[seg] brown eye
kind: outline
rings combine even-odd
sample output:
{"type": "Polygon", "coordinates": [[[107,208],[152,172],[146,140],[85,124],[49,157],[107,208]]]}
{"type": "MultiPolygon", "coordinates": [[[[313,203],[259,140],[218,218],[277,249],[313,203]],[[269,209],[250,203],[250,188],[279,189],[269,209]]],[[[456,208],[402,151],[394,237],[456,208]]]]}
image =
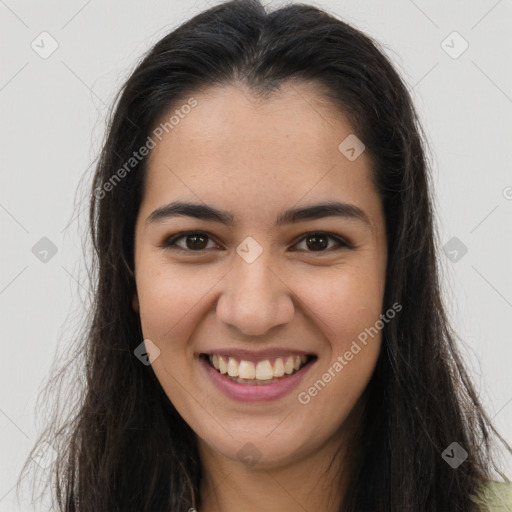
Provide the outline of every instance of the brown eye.
{"type": "Polygon", "coordinates": [[[329,237],[322,234],[313,234],[309,235],[305,238],[306,242],[306,246],[313,251],[325,249],[329,243],[329,237]]]}
{"type": "Polygon", "coordinates": [[[205,236],[201,234],[198,234],[194,235],[189,235],[185,237],[186,243],[187,248],[190,249],[197,250],[201,250],[206,248],[207,243],[206,241],[208,237],[205,236]]]}
{"type": "Polygon", "coordinates": [[[338,237],[322,232],[308,233],[301,241],[305,241],[305,245],[307,252],[328,252],[328,250],[333,248],[332,246],[327,250],[325,250],[328,246],[331,240],[335,241],[338,247],[342,247],[351,248],[351,245],[338,237]]]}
{"type": "MultiPolygon", "coordinates": [[[[192,252],[199,252],[207,249],[207,244],[208,240],[211,240],[209,235],[205,233],[199,232],[190,232],[186,233],[182,233],[171,237],[164,242],[163,246],[171,249],[176,248],[179,250],[182,250],[192,252]],[[183,245],[177,244],[176,242],[184,238],[185,244],[183,245]]],[[[217,246],[214,242],[214,247],[218,247],[217,246]]]]}

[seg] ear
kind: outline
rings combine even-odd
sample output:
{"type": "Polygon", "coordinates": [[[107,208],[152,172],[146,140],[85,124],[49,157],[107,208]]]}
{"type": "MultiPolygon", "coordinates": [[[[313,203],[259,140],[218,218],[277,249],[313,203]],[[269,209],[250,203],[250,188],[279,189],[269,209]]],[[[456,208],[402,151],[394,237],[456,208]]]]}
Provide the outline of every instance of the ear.
{"type": "Polygon", "coordinates": [[[135,292],[132,298],[132,307],[136,313],[137,312],[139,311],[139,304],[138,300],[137,293],[135,292]]]}

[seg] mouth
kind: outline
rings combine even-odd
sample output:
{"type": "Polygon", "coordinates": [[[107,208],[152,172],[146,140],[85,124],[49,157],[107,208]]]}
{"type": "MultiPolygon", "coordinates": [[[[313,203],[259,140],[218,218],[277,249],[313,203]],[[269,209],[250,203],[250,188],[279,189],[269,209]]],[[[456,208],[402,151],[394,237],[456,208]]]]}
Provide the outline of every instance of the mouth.
{"type": "Polygon", "coordinates": [[[241,384],[256,385],[267,385],[282,381],[301,371],[316,360],[318,356],[311,354],[307,355],[301,354],[275,357],[254,361],[233,357],[223,354],[211,354],[203,353],[199,355],[209,366],[217,372],[230,380],[241,384]]]}

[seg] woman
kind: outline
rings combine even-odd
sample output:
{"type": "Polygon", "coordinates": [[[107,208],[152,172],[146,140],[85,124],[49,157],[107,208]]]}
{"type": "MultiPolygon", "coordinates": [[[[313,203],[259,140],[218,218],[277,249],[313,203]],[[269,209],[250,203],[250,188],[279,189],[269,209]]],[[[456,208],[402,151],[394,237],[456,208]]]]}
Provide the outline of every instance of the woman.
{"type": "Polygon", "coordinates": [[[293,4],[268,14],[257,0],[228,1],[197,16],[160,40],[133,72],[120,94],[94,178],[90,214],[91,232],[98,263],[92,319],[83,347],[86,387],[74,413],[60,431],[53,423],[44,437],[59,452],[55,468],[55,495],[61,511],[316,511],[472,511],[512,507],[510,486],[492,480],[491,434],[501,439],[479,402],[458,351],[441,300],[429,178],[419,124],[406,87],[376,44],[352,27],[314,7],[293,4]]]}

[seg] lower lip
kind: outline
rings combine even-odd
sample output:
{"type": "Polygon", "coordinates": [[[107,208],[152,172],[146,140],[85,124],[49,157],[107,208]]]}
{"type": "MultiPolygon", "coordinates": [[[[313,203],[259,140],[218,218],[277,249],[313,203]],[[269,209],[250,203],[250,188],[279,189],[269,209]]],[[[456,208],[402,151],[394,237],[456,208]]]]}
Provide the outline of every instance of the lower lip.
{"type": "Polygon", "coordinates": [[[213,368],[203,357],[199,357],[199,361],[208,375],[221,391],[231,398],[235,400],[246,402],[258,402],[274,400],[279,398],[289,393],[299,384],[316,360],[308,363],[298,371],[288,377],[276,382],[269,384],[244,384],[233,381],[213,368]]]}

